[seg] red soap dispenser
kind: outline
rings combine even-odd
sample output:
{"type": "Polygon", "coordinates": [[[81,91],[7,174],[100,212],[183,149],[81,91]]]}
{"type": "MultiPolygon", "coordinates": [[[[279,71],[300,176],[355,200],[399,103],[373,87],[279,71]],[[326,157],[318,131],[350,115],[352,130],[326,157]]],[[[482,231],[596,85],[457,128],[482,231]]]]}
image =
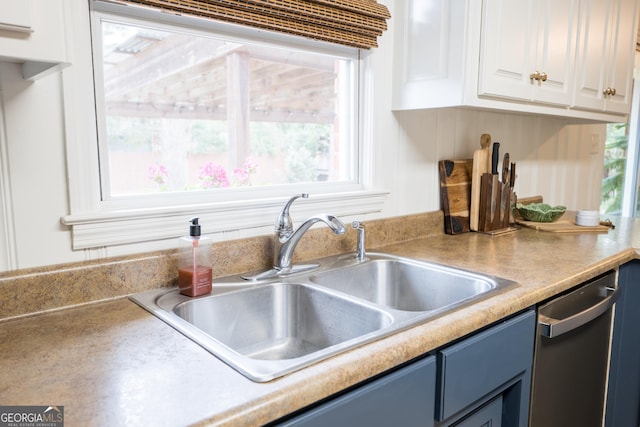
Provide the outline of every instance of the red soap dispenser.
{"type": "Polygon", "coordinates": [[[211,240],[205,236],[201,236],[201,227],[198,222],[200,218],[192,218],[188,236],[180,237],[179,258],[178,283],[180,293],[192,297],[208,294],[212,291],[211,243],[211,240]]]}

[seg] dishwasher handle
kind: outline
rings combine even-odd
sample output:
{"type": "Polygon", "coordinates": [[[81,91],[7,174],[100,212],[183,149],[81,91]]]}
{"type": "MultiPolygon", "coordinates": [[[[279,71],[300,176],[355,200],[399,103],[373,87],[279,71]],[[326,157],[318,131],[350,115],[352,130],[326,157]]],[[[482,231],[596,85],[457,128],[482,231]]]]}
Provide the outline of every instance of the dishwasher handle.
{"type": "Polygon", "coordinates": [[[577,328],[593,320],[604,313],[611,308],[618,298],[618,288],[606,287],[604,289],[608,295],[602,300],[596,304],[582,311],[564,319],[557,319],[538,313],[538,322],[542,335],[549,338],[554,338],[577,328]]]}

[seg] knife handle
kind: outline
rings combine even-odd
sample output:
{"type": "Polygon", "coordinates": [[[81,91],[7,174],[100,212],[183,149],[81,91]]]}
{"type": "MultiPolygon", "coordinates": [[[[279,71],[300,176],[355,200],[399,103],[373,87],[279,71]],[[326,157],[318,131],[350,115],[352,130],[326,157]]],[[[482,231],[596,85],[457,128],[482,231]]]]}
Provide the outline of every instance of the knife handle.
{"type": "Polygon", "coordinates": [[[508,181],[510,177],[509,169],[510,165],[510,157],[509,153],[505,153],[503,159],[502,170],[502,174],[501,179],[503,184],[508,184],[508,181]]]}
{"type": "Polygon", "coordinates": [[[491,174],[493,175],[497,175],[498,173],[498,162],[500,142],[494,142],[493,145],[491,169],[491,174]]]}
{"type": "Polygon", "coordinates": [[[516,163],[514,162],[511,163],[510,172],[510,177],[509,184],[511,189],[513,189],[515,184],[516,176],[516,163]]]}

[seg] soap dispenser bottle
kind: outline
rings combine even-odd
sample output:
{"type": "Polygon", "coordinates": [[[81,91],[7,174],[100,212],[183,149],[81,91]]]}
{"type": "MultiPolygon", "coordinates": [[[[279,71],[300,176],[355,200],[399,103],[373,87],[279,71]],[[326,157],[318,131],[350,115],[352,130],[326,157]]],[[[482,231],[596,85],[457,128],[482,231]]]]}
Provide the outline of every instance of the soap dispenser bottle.
{"type": "Polygon", "coordinates": [[[179,257],[178,284],[180,293],[192,297],[208,294],[212,291],[212,271],[210,253],[211,255],[211,244],[210,239],[205,236],[201,236],[201,227],[199,223],[199,217],[190,219],[189,235],[180,238],[179,257]]]}

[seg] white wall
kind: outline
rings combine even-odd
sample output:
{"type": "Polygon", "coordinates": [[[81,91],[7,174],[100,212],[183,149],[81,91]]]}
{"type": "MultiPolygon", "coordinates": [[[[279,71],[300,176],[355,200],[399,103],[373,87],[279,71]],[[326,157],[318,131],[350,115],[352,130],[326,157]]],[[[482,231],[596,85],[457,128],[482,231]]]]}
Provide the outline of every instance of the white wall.
{"type": "MultiPolygon", "coordinates": [[[[585,208],[597,209],[599,205],[605,125],[570,125],[563,119],[461,109],[418,111],[394,113],[390,111],[393,22],[379,42],[381,47],[369,54],[374,78],[370,119],[375,118],[366,129],[373,137],[373,165],[371,173],[375,187],[391,191],[383,211],[369,217],[388,217],[440,209],[437,163],[441,159],[471,158],[482,133],[490,133],[495,141],[501,141],[503,151],[509,151],[518,168],[516,191],[519,196],[543,195],[546,201],[555,204],[564,204],[571,209],[585,208]],[[597,134],[600,141],[598,153],[590,154],[592,134],[597,134]]],[[[4,118],[4,129],[0,129],[0,164],[9,166],[0,172],[0,190],[6,188],[0,201],[0,238],[6,242],[0,246],[0,271],[85,260],[96,255],[71,249],[71,231],[60,223],[61,216],[69,214],[69,196],[65,158],[65,122],[74,127],[74,118],[64,117],[62,79],[59,72],[32,83],[22,80],[19,66],[11,63],[0,63],[0,110],[4,118]]],[[[152,243],[143,246],[121,247],[116,251],[103,251],[103,256],[155,249],[152,243]]],[[[271,229],[263,228],[230,233],[229,238],[270,233],[271,229]]],[[[67,0],[72,3],[84,0],[67,0]]]]}

